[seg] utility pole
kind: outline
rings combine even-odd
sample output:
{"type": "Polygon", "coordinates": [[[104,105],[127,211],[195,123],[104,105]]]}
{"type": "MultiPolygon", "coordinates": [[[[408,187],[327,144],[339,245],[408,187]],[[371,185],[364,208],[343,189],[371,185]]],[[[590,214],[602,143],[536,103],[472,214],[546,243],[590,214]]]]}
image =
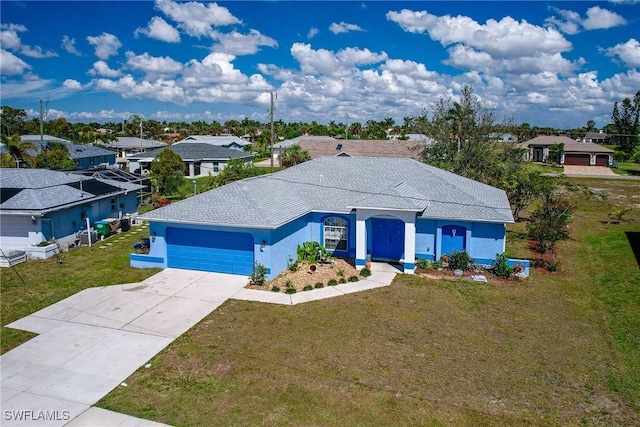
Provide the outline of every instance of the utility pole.
{"type": "Polygon", "coordinates": [[[40,108],[40,112],[39,116],[40,122],[40,141],[43,142],[44,126],[44,117],[43,102],[41,98],[39,102],[40,108]]]}
{"type": "MultiPolygon", "coordinates": [[[[272,174],[274,172],[274,168],[273,149],[275,133],[274,132],[274,97],[278,96],[273,92],[271,92],[270,115],[270,133],[271,131],[270,138],[270,170],[272,174]]],[[[279,154],[282,155],[282,153],[279,154]]]]}
{"type": "Polygon", "coordinates": [[[348,136],[348,126],[349,128],[348,122],[349,116],[347,112],[346,117],[346,121],[345,132],[345,136],[347,140],[349,139],[348,136]]]}

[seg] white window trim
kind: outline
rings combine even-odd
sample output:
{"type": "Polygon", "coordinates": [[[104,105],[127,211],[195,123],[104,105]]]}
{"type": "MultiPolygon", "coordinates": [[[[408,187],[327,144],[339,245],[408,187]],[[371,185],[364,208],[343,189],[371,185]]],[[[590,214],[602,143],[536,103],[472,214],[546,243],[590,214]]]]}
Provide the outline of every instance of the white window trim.
{"type": "Polygon", "coordinates": [[[323,243],[326,249],[330,251],[348,251],[348,221],[343,218],[335,216],[324,218],[323,225],[323,243]]]}

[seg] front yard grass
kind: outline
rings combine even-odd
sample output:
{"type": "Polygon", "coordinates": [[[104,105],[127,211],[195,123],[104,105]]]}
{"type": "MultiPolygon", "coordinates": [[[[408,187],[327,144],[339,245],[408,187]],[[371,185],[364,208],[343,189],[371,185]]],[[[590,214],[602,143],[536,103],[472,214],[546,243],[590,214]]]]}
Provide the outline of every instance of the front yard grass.
{"type": "Polygon", "coordinates": [[[55,256],[46,260],[32,260],[16,265],[14,271],[11,267],[0,269],[1,309],[0,351],[4,353],[32,337],[34,334],[9,328],[6,325],[87,288],[138,282],[160,271],[156,269],[138,269],[129,267],[129,254],[134,252],[133,245],[143,237],[148,237],[148,226],[134,226],[128,231],[112,236],[89,247],[83,246],[61,254],[63,261],[60,265],[55,256]]]}
{"type": "MultiPolygon", "coordinates": [[[[533,270],[529,280],[503,285],[431,280],[400,274],[390,287],[293,306],[288,306],[229,300],[150,361],[151,368],[142,368],[97,404],[101,407],[177,426],[262,425],[274,426],[305,425],[341,426],[346,425],[488,425],[497,426],[640,425],[640,264],[631,247],[639,230],[640,213],[637,209],[628,214],[629,223],[607,224],[608,203],[578,196],[579,209],[571,227],[572,240],[559,244],[560,273],[533,270]]],[[[577,180],[615,197],[640,197],[640,182],[613,180],[577,180]]],[[[509,227],[507,252],[512,256],[528,257],[524,223],[509,227]]]]}

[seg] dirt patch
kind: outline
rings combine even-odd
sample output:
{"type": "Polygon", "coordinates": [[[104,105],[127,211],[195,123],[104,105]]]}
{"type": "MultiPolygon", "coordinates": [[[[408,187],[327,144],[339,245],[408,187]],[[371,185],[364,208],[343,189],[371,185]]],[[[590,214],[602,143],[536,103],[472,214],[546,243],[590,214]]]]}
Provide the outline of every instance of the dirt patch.
{"type": "Polygon", "coordinates": [[[336,258],[329,264],[311,264],[307,262],[298,262],[296,271],[286,270],[274,279],[272,281],[266,282],[264,286],[258,286],[248,285],[246,288],[271,291],[274,286],[280,287],[280,292],[284,292],[287,286],[295,288],[297,292],[302,291],[307,285],[315,288],[317,283],[322,283],[323,287],[328,286],[328,282],[333,279],[339,282],[343,279],[343,282],[347,281],[351,276],[356,276],[360,279],[359,273],[349,261],[336,258]]]}

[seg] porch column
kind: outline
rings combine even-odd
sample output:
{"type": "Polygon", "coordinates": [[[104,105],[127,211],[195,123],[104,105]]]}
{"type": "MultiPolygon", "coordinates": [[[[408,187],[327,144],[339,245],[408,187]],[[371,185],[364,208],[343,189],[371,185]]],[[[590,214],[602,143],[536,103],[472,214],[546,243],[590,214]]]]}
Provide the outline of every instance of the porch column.
{"type": "Polygon", "coordinates": [[[415,219],[413,217],[411,221],[405,220],[405,231],[404,254],[404,274],[414,274],[415,264],[415,240],[416,234],[415,219]]]}
{"type": "Polygon", "coordinates": [[[356,255],[355,266],[358,271],[365,267],[366,259],[366,220],[361,216],[359,212],[356,212],[356,255]]]}

